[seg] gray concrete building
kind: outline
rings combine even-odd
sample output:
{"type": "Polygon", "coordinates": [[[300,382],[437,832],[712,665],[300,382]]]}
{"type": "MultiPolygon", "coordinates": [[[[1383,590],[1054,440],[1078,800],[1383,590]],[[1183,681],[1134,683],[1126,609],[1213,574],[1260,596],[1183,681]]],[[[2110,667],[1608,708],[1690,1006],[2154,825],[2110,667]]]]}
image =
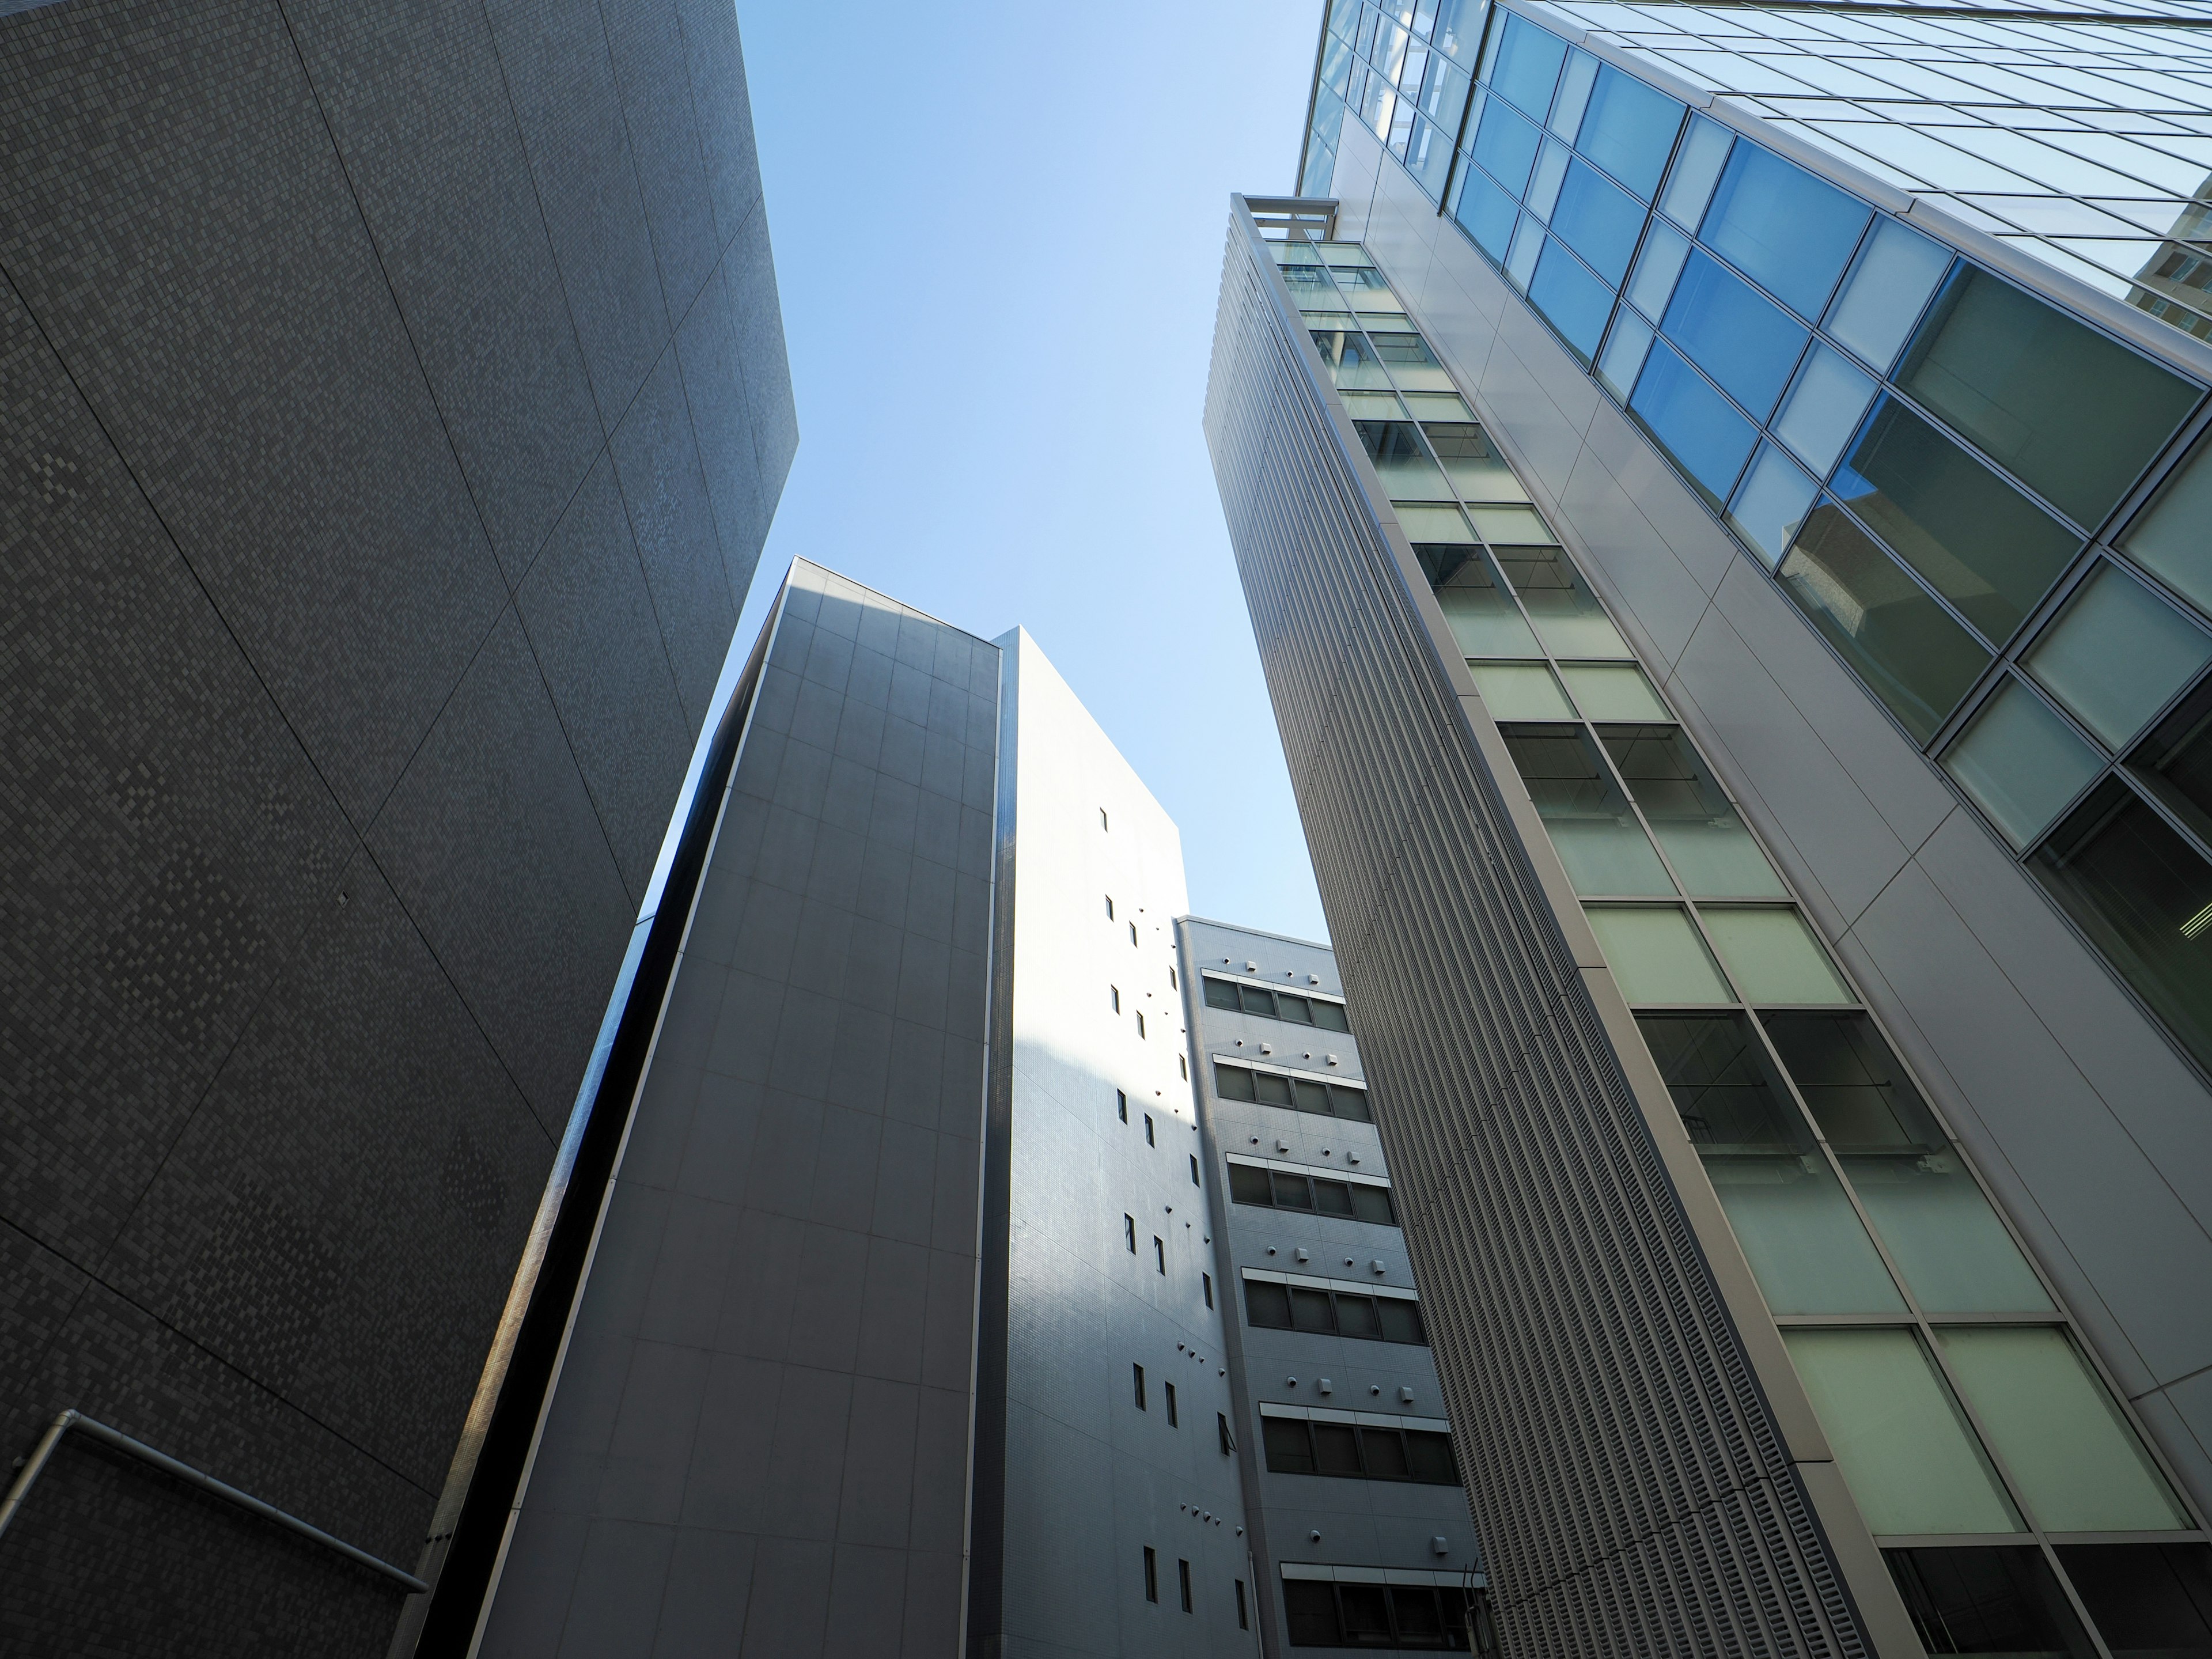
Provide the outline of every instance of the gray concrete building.
{"type": "Polygon", "coordinates": [[[1233,206],[1206,422],[1234,544],[1369,1074],[1474,1506],[1503,1650],[2117,1654],[2209,1651],[2212,1194],[2201,915],[2212,885],[2188,757],[2203,729],[2205,356],[2179,248],[2204,167],[2196,13],[2139,14],[2124,30],[2032,5],[1976,9],[1469,3],[1383,9],[1340,0],[1324,16],[1299,197],[1233,206]]]}
{"type": "Polygon", "coordinates": [[[1332,951],[1325,945],[1186,915],[1176,925],[1201,1128],[1215,1178],[1211,1195],[1235,1410],[1220,1431],[1237,1443],[1252,1559],[1253,1608],[1265,1655],[1294,1648],[1343,1653],[1385,1646],[1469,1650],[1485,1582],[1387,1164],[1332,951]]]}
{"type": "MultiPolygon", "coordinates": [[[[423,6],[9,0],[0,7],[0,1417],[9,1458],[28,1457],[59,1412],[75,1409],[410,1575],[433,1578],[501,1371],[493,1358],[590,1061],[798,438],[735,19],[727,0],[423,6]]],[[[410,1600],[397,1581],[74,1429],[52,1450],[0,1540],[0,1650],[22,1654],[384,1654],[410,1600]]]]}

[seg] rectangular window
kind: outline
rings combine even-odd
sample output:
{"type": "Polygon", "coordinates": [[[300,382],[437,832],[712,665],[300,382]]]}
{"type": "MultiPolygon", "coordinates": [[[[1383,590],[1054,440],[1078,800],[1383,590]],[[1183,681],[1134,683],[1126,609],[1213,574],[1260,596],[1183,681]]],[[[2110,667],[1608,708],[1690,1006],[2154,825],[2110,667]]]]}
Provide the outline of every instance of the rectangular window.
{"type": "Polygon", "coordinates": [[[1130,942],[1133,949],[1137,948],[1139,943],[1137,926],[1132,921],[1128,926],[1130,942]]]}
{"type": "Polygon", "coordinates": [[[1373,1121],[1364,1086],[1287,1078],[1275,1073],[1256,1072],[1240,1065],[1216,1060],[1214,1067],[1216,1093],[1221,1099],[1253,1102],[1363,1122],[1373,1121]]]}
{"type": "Polygon", "coordinates": [[[1167,971],[1171,991],[1179,988],[1176,970],[1171,964],[1167,971]]]}
{"type": "Polygon", "coordinates": [[[1164,1241],[1156,1235],[1152,1240],[1155,1255],[1157,1273],[1164,1277],[1165,1272],[1164,1241]]]}
{"type": "Polygon", "coordinates": [[[1262,1419],[1263,1441],[1269,1472],[1441,1485],[1457,1485],[1458,1474],[1449,1435],[1432,1430],[1405,1430],[1268,1416],[1262,1419]]]}
{"type": "Polygon", "coordinates": [[[1153,1118],[1147,1113],[1144,1117],[1145,1136],[1148,1146],[1156,1145],[1153,1118]]]}
{"type": "Polygon", "coordinates": [[[1179,1053],[1177,1058],[1179,1078],[1182,1080],[1188,1080],[1189,1074],[1186,1057],[1179,1053]]]}
{"type": "Polygon", "coordinates": [[[1265,1169],[1233,1159],[1228,1165],[1232,1202],[1261,1206],[1295,1209],[1395,1226],[1398,1224],[1389,1189],[1382,1186],[1308,1176],[1292,1171],[1265,1169]]]}
{"type": "Polygon", "coordinates": [[[1112,1012],[1117,1014],[1121,1012],[1121,1005],[1117,987],[1109,986],[1109,997],[1112,1012]]]}
{"type": "Polygon", "coordinates": [[[1245,1582],[1237,1578],[1234,1583],[1238,1626],[1240,1630],[1249,1630],[1249,1616],[1245,1582]]]}
{"type": "Polygon", "coordinates": [[[1138,1011],[1135,1015],[1137,1034],[1141,1041],[1146,1036],[1145,1015],[1141,1011],[1138,1011]]]}
{"type": "Polygon", "coordinates": [[[1177,1393],[1175,1383],[1169,1382],[1164,1384],[1164,1397],[1167,1418],[1171,1427],[1179,1427],[1179,1418],[1177,1402],[1177,1393]]]}
{"type": "Polygon", "coordinates": [[[1408,1297],[1370,1296],[1350,1290],[1337,1291],[1248,1278],[1245,1282],[1247,1322],[1257,1328],[1283,1328],[1356,1338],[1421,1345],[1427,1340],[1417,1301],[1408,1297]]]}
{"type": "Polygon", "coordinates": [[[1751,424],[1664,343],[1654,343],[1629,401],[1630,409],[1685,474],[1715,505],[1726,499],[1755,443],[1757,433],[1751,424]]]}
{"type": "Polygon", "coordinates": [[[1152,1547],[1146,1546],[1143,1549],[1143,1562],[1146,1599],[1152,1602],[1158,1602],[1157,1561],[1156,1553],[1152,1547]]]}
{"type": "Polygon", "coordinates": [[[1214,1307],[1213,1284],[1209,1273],[1201,1273],[1204,1305],[1210,1310],[1214,1307]]]}
{"type": "Polygon", "coordinates": [[[1136,1238],[1133,1218],[1125,1213],[1124,1218],[1125,1229],[1125,1241],[1128,1253],[1136,1254],[1136,1238]]]}
{"type": "Polygon", "coordinates": [[[1102,807],[1099,811],[1102,831],[1107,831],[1109,828],[1107,810],[1102,807]]]}
{"type": "Polygon", "coordinates": [[[1190,1566],[1189,1560],[1178,1559],[1178,1570],[1182,1610],[1188,1614],[1194,1611],[1190,1566]]]}
{"type": "MultiPolygon", "coordinates": [[[[1333,1583],[1319,1580],[1286,1579],[1283,1585],[1290,1646],[1469,1651],[1470,1601],[1467,1592],[1456,1588],[1353,1582],[1333,1583]]],[[[1495,1651],[1486,1639],[1481,1651],[1495,1651]]]]}
{"type": "Polygon", "coordinates": [[[1871,216],[1869,209],[1849,195],[1753,143],[1736,144],[1699,229],[1704,240],[1802,317],[1820,318],[1871,216]]]}
{"type": "Polygon", "coordinates": [[[1136,1408],[1141,1411],[1148,1409],[1145,1370],[1141,1364],[1134,1364],[1133,1369],[1133,1399],[1136,1408]]]}
{"type": "Polygon", "coordinates": [[[1189,1170],[1191,1182],[1194,1187],[1201,1186],[1198,1161],[1194,1154],[1189,1157],[1189,1170]]]}
{"type": "Polygon", "coordinates": [[[1201,976],[1206,1006],[1214,1008],[1237,1011],[1241,1006],[1237,987],[1229,981],[1208,976],[1201,976]]]}
{"type": "Polygon", "coordinates": [[[1104,898],[1106,915],[1109,920],[1114,919],[1115,914],[1114,900],[1110,895],[1106,895],[1104,898]]]}
{"type": "Polygon", "coordinates": [[[1116,1090],[1117,1114],[1120,1121],[1125,1123],[1128,1122],[1127,1101],[1126,1091],[1116,1090]]]}

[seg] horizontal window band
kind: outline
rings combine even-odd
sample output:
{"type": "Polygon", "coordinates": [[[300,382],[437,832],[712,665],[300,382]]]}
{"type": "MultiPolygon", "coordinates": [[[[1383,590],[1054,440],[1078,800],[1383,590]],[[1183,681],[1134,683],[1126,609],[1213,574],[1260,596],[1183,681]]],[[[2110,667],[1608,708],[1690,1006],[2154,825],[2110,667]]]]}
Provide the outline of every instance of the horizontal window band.
{"type": "Polygon", "coordinates": [[[1296,1287],[1418,1302],[1418,1291],[1356,1280],[1343,1280],[1247,1267],[1242,1270],[1243,1279],[1296,1287]]]}
{"type": "Polygon", "coordinates": [[[1261,1416],[1321,1422],[1361,1425],[1372,1427],[1450,1433],[1449,1420],[1423,1417],[1293,1406],[1263,1401],[1259,1407],[1261,1416]]]}
{"type": "Polygon", "coordinates": [[[1253,1060],[1240,1054],[1211,1052],[1208,1058],[1215,1064],[1226,1064],[1249,1070],[1310,1081],[1329,1084],[1338,1087],[1365,1092],[1366,1087],[1364,1080],[1334,1073],[1309,1071],[1288,1066],[1269,1060],[1253,1060]]]}
{"type": "Polygon", "coordinates": [[[1301,986],[1281,984],[1255,976],[1243,975],[1210,969],[1201,969],[1201,978],[1242,985],[1247,985],[1297,996],[1311,1000],[1328,1002],[1340,1007],[1348,1006],[1342,996],[1301,986]]]}
{"type": "Polygon", "coordinates": [[[1285,1562],[1279,1565],[1283,1579],[1362,1584],[1400,1584],[1470,1589],[1487,1589],[1486,1575],[1480,1571],[1450,1571],[1285,1562]]]}
{"type": "Polygon", "coordinates": [[[1313,1166],[1230,1152],[1224,1156],[1229,1163],[1294,1174],[1313,1176],[1389,1190],[1390,1182],[1386,1179],[1323,1166],[1313,1166]]]}

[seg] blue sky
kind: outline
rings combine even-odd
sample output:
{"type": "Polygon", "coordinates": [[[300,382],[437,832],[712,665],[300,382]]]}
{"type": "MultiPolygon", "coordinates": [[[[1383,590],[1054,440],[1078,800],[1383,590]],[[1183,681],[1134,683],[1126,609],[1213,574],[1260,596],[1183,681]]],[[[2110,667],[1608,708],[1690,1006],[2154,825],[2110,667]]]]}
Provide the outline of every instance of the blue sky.
{"type": "Polygon", "coordinates": [[[1138,0],[1138,3],[896,5],[866,0],[858,5],[739,4],[739,16],[803,439],[738,637],[742,657],[790,559],[804,555],[981,635],[1025,625],[1182,828],[1192,904],[1200,914],[1310,938],[1327,937],[1200,427],[1230,192],[1289,190],[1321,12],[1318,0],[1138,0]]]}

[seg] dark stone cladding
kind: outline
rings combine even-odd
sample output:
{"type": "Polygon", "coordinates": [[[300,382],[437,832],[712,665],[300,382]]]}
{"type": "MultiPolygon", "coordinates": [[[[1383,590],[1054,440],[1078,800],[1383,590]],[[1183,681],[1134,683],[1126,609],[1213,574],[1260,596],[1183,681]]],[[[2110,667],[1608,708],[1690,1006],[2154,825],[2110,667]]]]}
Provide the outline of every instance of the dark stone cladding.
{"type": "MultiPolygon", "coordinates": [[[[386,1559],[415,1564],[798,439],[734,15],[726,0],[71,0],[0,9],[0,1445],[24,1453],[58,1409],[75,1406],[386,1559]]],[[[380,1655],[400,1608],[382,1581],[87,1443],[69,1442],[0,1547],[0,1652],[380,1655]]]]}
{"type": "Polygon", "coordinates": [[[952,1659],[959,1643],[975,1351],[1000,662],[991,645],[800,561],[769,619],[764,665],[699,884],[483,1635],[483,1659],[671,1659],[711,1653],[787,1659],[849,1653],[952,1659]]]}
{"type": "Polygon", "coordinates": [[[1419,571],[1387,538],[1320,385],[1321,368],[1240,201],[1232,210],[1205,423],[1257,642],[1396,1185],[1507,1652],[1518,1656],[1698,1653],[1855,1656],[1869,1650],[1829,1549],[1641,1112],[1414,600],[1419,571]]]}

